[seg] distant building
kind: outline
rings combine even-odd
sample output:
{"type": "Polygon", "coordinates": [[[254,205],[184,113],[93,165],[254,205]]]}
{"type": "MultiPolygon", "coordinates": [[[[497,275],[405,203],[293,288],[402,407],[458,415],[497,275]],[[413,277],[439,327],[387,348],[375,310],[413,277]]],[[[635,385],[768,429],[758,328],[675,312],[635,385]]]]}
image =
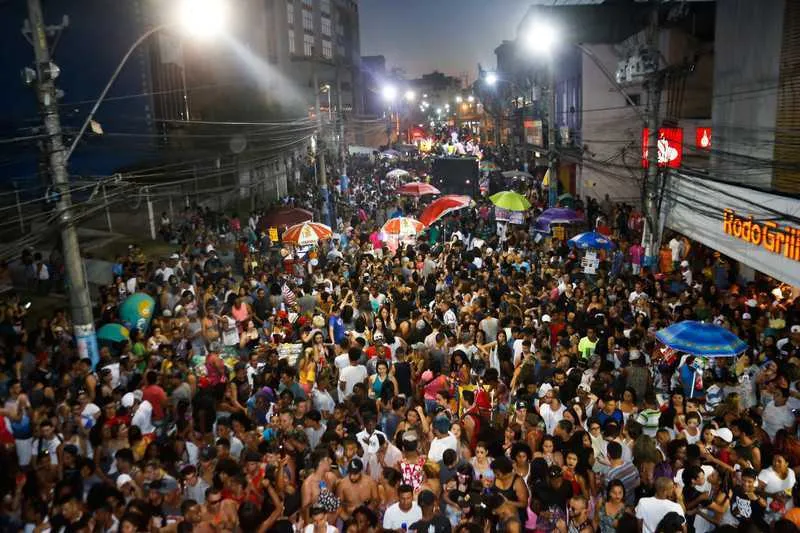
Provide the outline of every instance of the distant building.
{"type": "Polygon", "coordinates": [[[363,85],[363,110],[365,114],[373,116],[378,116],[382,114],[384,109],[384,103],[382,99],[381,87],[385,83],[387,74],[386,65],[386,58],[382,55],[375,56],[363,56],[361,59],[361,66],[363,85]]]}

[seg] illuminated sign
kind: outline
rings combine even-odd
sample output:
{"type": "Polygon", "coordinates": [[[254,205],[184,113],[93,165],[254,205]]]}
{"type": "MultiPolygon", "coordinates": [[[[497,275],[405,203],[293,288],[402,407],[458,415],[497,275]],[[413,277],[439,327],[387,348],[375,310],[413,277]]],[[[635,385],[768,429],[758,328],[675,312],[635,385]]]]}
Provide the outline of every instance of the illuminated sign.
{"type": "Polygon", "coordinates": [[[761,246],[770,252],[784,256],[795,261],[800,261],[800,229],[788,226],[779,227],[777,223],[772,221],[760,222],[754,221],[752,217],[742,217],[730,209],[725,209],[723,219],[723,232],[733,237],[756,246],[761,246]]]}
{"type": "MultiPolygon", "coordinates": [[[[658,154],[658,163],[660,167],[679,168],[682,162],[683,146],[683,128],[660,128],[658,132],[658,140],[657,144],[658,154]]],[[[649,129],[644,127],[642,137],[642,164],[645,169],[649,166],[648,153],[649,129]]]]}
{"type": "Polygon", "coordinates": [[[695,147],[701,149],[706,150],[710,150],[712,146],[712,128],[708,127],[697,127],[695,131],[695,147]]]}

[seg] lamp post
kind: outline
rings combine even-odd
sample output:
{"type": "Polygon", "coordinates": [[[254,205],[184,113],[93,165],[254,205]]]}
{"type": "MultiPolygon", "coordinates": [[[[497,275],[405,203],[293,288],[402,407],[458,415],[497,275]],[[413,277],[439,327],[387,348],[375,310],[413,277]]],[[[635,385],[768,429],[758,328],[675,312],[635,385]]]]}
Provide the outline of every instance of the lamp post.
{"type": "MultiPolygon", "coordinates": [[[[65,150],[57,101],[55,81],[59,71],[51,60],[41,4],[40,0],[27,0],[27,4],[34,48],[37,77],[37,94],[43,113],[44,125],[48,139],[49,164],[52,176],[54,192],[57,198],[55,210],[58,216],[70,303],[71,316],[74,326],[74,334],[79,356],[91,359],[93,367],[98,363],[99,357],[94,325],[91,299],[86,280],[74,216],[67,163],[111,86],[135,49],[151,35],[169,25],[158,26],[148,31],[135,41],[123,58],[112,75],[69,148],[65,150]]],[[[186,0],[181,6],[181,19],[195,30],[207,29],[225,20],[222,0],[186,0]]]]}

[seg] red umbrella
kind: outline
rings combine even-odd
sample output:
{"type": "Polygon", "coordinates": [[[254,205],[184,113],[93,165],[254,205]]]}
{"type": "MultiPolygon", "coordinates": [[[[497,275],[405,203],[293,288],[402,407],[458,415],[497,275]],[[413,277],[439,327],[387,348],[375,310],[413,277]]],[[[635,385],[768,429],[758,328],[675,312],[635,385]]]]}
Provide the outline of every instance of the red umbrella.
{"type": "Polygon", "coordinates": [[[383,226],[381,230],[390,235],[395,235],[404,237],[416,235],[422,232],[425,227],[422,223],[415,219],[408,217],[399,217],[388,220],[383,226]]]}
{"type": "Polygon", "coordinates": [[[396,190],[400,194],[417,197],[425,195],[436,195],[441,193],[438,189],[431,185],[426,183],[416,182],[413,182],[402,185],[396,190]]]}
{"type": "Polygon", "coordinates": [[[474,203],[469,196],[455,195],[446,195],[434,201],[427,207],[424,210],[418,220],[427,226],[431,225],[449,213],[468,207],[474,203]]]}
{"type": "Polygon", "coordinates": [[[276,228],[289,226],[313,220],[313,213],[304,209],[298,208],[282,208],[271,212],[261,218],[260,225],[264,228],[274,227],[276,228]]]}
{"type": "Polygon", "coordinates": [[[301,246],[316,244],[321,240],[329,239],[332,235],[332,231],[330,227],[323,224],[311,222],[305,222],[289,227],[281,238],[284,243],[295,244],[301,246]]]}

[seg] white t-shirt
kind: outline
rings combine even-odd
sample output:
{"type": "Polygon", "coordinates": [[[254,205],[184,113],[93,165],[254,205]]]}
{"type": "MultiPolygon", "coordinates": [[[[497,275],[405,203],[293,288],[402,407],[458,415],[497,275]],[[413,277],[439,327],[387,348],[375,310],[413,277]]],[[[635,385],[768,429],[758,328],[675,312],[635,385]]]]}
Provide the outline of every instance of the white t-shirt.
{"type": "Polygon", "coordinates": [[[398,502],[390,506],[386,511],[383,520],[383,528],[385,529],[396,530],[401,529],[403,524],[408,528],[414,523],[422,519],[422,514],[421,509],[416,502],[412,503],[412,506],[410,510],[406,512],[401,510],[398,502]]]}
{"type": "MultiPolygon", "coordinates": [[[[673,480],[676,485],[682,489],[683,489],[684,485],[682,476],[685,469],[681,468],[676,473],[673,480]]],[[[708,479],[715,471],[713,467],[709,465],[701,465],[701,469],[702,469],[705,475],[706,480],[706,484],[710,486],[708,479]]],[[[707,492],[706,490],[702,490],[698,487],[698,492],[707,492]]]]}
{"type": "Polygon", "coordinates": [[[344,391],[339,390],[341,400],[345,399],[353,394],[353,388],[356,384],[364,382],[368,375],[366,367],[363,365],[355,365],[357,366],[350,365],[340,371],[339,381],[345,383],[345,387],[344,391]]]}
{"type": "Polygon", "coordinates": [[[677,503],[670,500],[651,497],[647,497],[640,500],[636,507],[635,512],[636,518],[643,521],[642,533],[655,533],[658,524],[665,515],[670,512],[675,512],[685,518],[683,508],[677,503]]]}
{"type": "Polygon", "coordinates": [[[457,451],[458,447],[458,443],[455,437],[449,432],[447,436],[440,438],[436,438],[431,441],[428,454],[428,459],[435,462],[441,461],[443,454],[447,449],[451,449],[457,451]]]}
{"type": "Polygon", "coordinates": [[[156,430],[152,423],[152,416],[153,408],[149,401],[145,400],[141,402],[133,416],[130,424],[139,427],[143,435],[144,434],[152,433],[156,430]]]}
{"type": "MultiPolygon", "coordinates": [[[[309,524],[304,527],[303,532],[306,533],[314,533],[315,529],[313,524],[309,524]]],[[[329,524],[327,526],[326,533],[338,533],[338,529],[334,526],[333,526],[329,524]]]]}
{"type": "MultiPolygon", "coordinates": [[[[785,479],[780,479],[771,466],[770,467],[761,471],[758,476],[758,480],[765,485],[764,489],[767,494],[772,494],[784,491],[790,492],[796,483],[796,477],[793,470],[789,469],[785,479]]],[[[786,502],[786,509],[792,508],[791,498],[788,498],[786,502]]],[[[768,498],[768,502],[772,500],[772,498],[768,498]]]]}
{"type": "Polygon", "coordinates": [[[554,430],[557,424],[563,417],[563,414],[566,409],[562,404],[557,410],[554,411],[549,404],[542,404],[539,409],[540,415],[545,423],[547,434],[552,435],[554,434],[554,430]]]}
{"type": "Polygon", "coordinates": [[[773,440],[777,431],[783,428],[792,428],[795,422],[795,418],[788,403],[781,406],[775,406],[774,402],[770,402],[764,409],[762,414],[763,428],[770,437],[773,440]]]}
{"type": "Polygon", "coordinates": [[[670,240],[668,245],[671,251],[672,255],[672,260],[675,262],[680,261],[681,252],[682,248],[682,242],[674,238],[670,240]]]}
{"type": "Polygon", "coordinates": [[[346,352],[335,357],[334,362],[335,367],[341,371],[343,369],[350,366],[349,354],[346,352]]]}

